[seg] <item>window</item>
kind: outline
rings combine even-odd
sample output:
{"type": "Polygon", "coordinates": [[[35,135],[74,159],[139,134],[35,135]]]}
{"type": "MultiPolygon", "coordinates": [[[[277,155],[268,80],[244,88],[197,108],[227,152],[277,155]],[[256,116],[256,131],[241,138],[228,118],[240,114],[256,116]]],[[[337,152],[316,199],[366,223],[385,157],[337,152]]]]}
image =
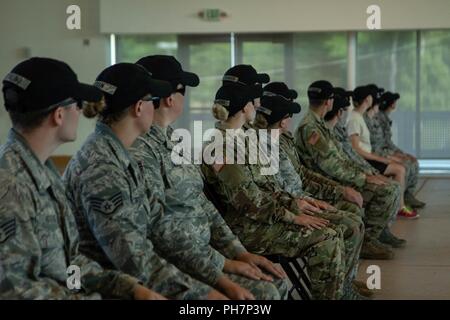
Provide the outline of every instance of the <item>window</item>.
{"type": "Polygon", "coordinates": [[[421,129],[420,140],[420,154],[421,158],[430,158],[437,159],[450,157],[450,31],[422,31],[420,37],[420,111],[420,125],[421,129]]]}
{"type": "Polygon", "coordinates": [[[145,56],[160,54],[177,56],[178,43],[175,35],[129,35],[125,36],[118,36],[116,49],[117,51],[117,62],[128,62],[133,63],[145,56]]]}
{"type": "Polygon", "coordinates": [[[334,86],[347,87],[347,35],[345,32],[335,33],[315,33],[300,33],[294,35],[293,42],[294,87],[299,93],[299,101],[302,107],[302,112],[294,118],[293,124],[296,125],[300,120],[308,109],[307,89],[312,82],[319,80],[329,80],[334,86]]]}
{"type": "Polygon", "coordinates": [[[211,114],[211,107],[215,92],[220,87],[222,74],[234,63],[252,64],[260,72],[267,72],[273,81],[284,81],[299,92],[299,101],[302,107],[302,113],[294,117],[293,128],[297,125],[308,107],[307,88],[313,81],[321,79],[329,80],[334,85],[346,88],[350,79],[355,79],[357,85],[374,83],[388,90],[401,93],[397,111],[392,114],[393,126],[393,140],[403,149],[423,159],[450,159],[450,30],[430,30],[428,31],[372,31],[352,33],[342,32],[323,32],[260,34],[177,35],[125,35],[117,37],[117,62],[129,61],[133,62],[143,56],[153,54],[167,54],[176,56],[187,70],[197,73],[201,80],[200,86],[187,91],[184,115],[174,126],[193,130],[193,120],[203,120],[203,131],[214,126],[214,120],[211,114]],[[356,58],[348,54],[352,47],[347,39],[356,33],[356,58]],[[348,74],[348,63],[355,65],[355,74],[348,74]]]}
{"type": "Polygon", "coordinates": [[[397,110],[391,115],[393,122],[393,140],[402,148],[406,151],[414,154],[418,151],[415,138],[417,129],[415,120],[417,115],[416,108],[416,32],[412,31],[402,32],[392,32],[358,32],[357,37],[356,84],[360,85],[374,83],[382,87],[386,90],[400,93],[401,97],[397,105],[397,110]]]}

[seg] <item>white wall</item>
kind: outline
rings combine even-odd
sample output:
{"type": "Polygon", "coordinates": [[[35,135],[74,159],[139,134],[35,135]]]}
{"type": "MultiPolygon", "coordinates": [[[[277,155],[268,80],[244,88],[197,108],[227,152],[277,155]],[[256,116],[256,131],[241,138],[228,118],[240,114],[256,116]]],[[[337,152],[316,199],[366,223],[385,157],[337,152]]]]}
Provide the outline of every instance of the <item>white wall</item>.
{"type": "Polygon", "coordinates": [[[415,29],[450,28],[450,0],[444,0],[225,0],[134,0],[130,1],[118,0],[100,0],[101,14],[101,31],[107,33],[209,33],[232,32],[276,32],[366,30],[366,22],[368,15],[365,11],[370,4],[380,5],[382,29],[415,29]],[[230,16],[220,22],[205,22],[197,17],[197,12],[207,8],[216,8],[224,11],[230,16]]]}
{"type": "MultiPolygon", "coordinates": [[[[99,0],[40,0],[36,1],[24,0],[0,0],[0,76],[1,80],[17,63],[27,58],[24,48],[29,48],[30,56],[44,56],[62,60],[68,63],[78,75],[80,81],[92,83],[99,72],[109,64],[109,36],[99,34],[99,0]],[[66,27],[66,8],[71,4],[78,4],[81,9],[81,30],[70,31],[66,27]],[[91,43],[87,46],[83,44],[83,39],[88,39],[91,43]]],[[[93,128],[93,121],[82,118],[80,122],[77,142],[61,146],[56,154],[73,154],[79,147],[93,128]]],[[[4,108],[2,95],[0,95],[0,143],[4,143],[10,126],[9,118],[4,108]]]]}

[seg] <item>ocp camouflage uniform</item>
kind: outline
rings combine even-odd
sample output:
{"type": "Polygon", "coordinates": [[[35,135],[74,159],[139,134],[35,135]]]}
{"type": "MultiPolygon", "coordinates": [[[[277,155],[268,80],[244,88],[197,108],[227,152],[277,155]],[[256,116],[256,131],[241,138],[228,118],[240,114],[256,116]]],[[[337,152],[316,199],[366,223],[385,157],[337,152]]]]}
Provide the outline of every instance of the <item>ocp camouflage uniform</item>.
{"type": "Polygon", "coordinates": [[[302,187],[304,191],[312,195],[316,198],[330,203],[338,209],[350,212],[360,216],[363,216],[363,210],[359,208],[356,204],[348,202],[344,198],[344,186],[331,179],[328,178],[310,169],[304,165],[296,147],[294,138],[291,132],[286,132],[281,135],[279,139],[280,143],[280,158],[282,153],[283,154],[287,155],[291,163],[300,177],[302,183],[302,187]]]}
{"type": "Polygon", "coordinates": [[[111,298],[133,298],[133,290],[138,280],[121,272],[103,269],[99,264],[79,252],[79,236],[74,218],[66,197],[64,187],[56,170],[50,161],[42,164],[19,133],[12,128],[9,134],[6,144],[0,148],[0,237],[0,299],[98,299],[102,297],[111,298]],[[80,268],[81,291],[69,290],[66,282],[68,278],[67,268],[72,264],[80,268]]]}
{"type": "MultiPolygon", "coordinates": [[[[338,225],[343,225],[347,228],[344,233],[346,265],[349,273],[349,280],[352,280],[356,275],[359,262],[359,257],[364,237],[364,224],[362,220],[362,210],[357,207],[358,211],[354,212],[341,210],[335,211],[323,210],[323,212],[315,215],[333,222],[338,225]]],[[[285,191],[290,193],[295,198],[301,198],[308,197],[311,195],[303,190],[303,182],[299,173],[301,164],[300,165],[292,134],[288,131],[280,135],[279,140],[280,144],[279,157],[280,161],[279,166],[279,173],[275,175],[280,178],[279,179],[281,185],[285,191]],[[290,161],[291,157],[295,157],[293,162],[290,161]]],[[[315,197],[314,193],[312,196],[315,197]]]]}
{"type": "MultiPolygon", "coordinates": [[[[380,110],[373,119],[376,124],[377,122],[381,129],[380,131],[384,134],[378,139],[384,143],[382,149],[386,152],[398,153],[405,154],[402,150],[395,145],[392,140],[392,121],[386,113],[380,110]]],[[[413,194],[416,188],[418,180],[419,170],[419,166],[418,161],[412,161],[408,159],[406,162],[406,191],[413,194]]]]}
{"type": "Polygon", "coordinates": [[[399,189],[397,184],[390,184],[386,186],[380,186],[366,182],[366,173],[356,164],[338,147],[333,139],[333,135],[321,118],[309,110],[297,128],[295,135],[295,140],[299,153],[308,167],[325,175],[345,185],[352,186],[362,193],[365,205],[365,210],[364,221],[366,230],[365,237],[367,241],[376,241],[379,237],[381,232],[387,225],[389,218],[397,212],[398,207],[399,189]]]}
{"type": "MultiPolygon", "coordinates": [[[[98,122],[94,133],[90,135],[85,143],[70,162],[64,176],[69,199],[73,206],[82,239],[81,250],[87,255],[94,258],[103,265],[110,266],[123,271],[134,276],[154,290],[169,298],[182,299],[199,299],[206,298],[211,288],[183,273],[156,254],[151,241],[151,215],[157,215],[162,213],[152,213],[141,170],[109,127],[102,123],[98,122]]],[[[161,206],[157,202],[151,207],[155,210],[162,210],[161,206]]]]}
{"type": "MultiPolygon", "coordinates": [[[[149,187],[153,189],[157,187],[163,188],[164,198],[164,214],[155,218],[152,230],[152,239],[155,246],[160,253],[181,270],[214,287],[220,277],[224,276],[223,270],[226,259],[234,259],[238,255],[247,251],[236,236],[232,232],[214,206],[206,197],[203,191],[204,187],[203,180],[199,166],[192,164],[190,157],[185,164],[174,164],[171,157],[175,144],[171,139],[173,131],[170,127],[166,130],[154,124],[148,133],[138,138],[131,152],[144,171],[144,175],[149,187]]],[[[257,299],[278,299],[287,297],[287,284],[285,280],[275,280],[274,284],[264,281],[258,281],[234,274],[225,274],[228,278],[251,291],[257,299]]]]}
{"type": "MultiPolygon", "coordinates": [[[[212,165],[203,163],[202,168],[208,184],[215,190],[224,208],[224,219],[249,251],[259,254],[267,255],[278,254],[289,257],[307,256],[307,268],[311,279],[313,296],[317,299],[338,299],[342,297],[346,269],[344,256],[345,252],[343,237],[345,226],[337,225],[332,228],[328,227],[320,230],[310,230],[305,227],[294,224],[294,217],[300,213],[295,200],[291,195],[282,190],[273,176],[260,174],[261,166],[258,164],[249,164],[248,158],[249,154],[246,152],[247,161],[243,164],[231,164],[229,159],[217,174],[212,165]]],[[[223,150],[226,158],[226,126],[219,121],[216,126],[223,134],[223,150]]]]}

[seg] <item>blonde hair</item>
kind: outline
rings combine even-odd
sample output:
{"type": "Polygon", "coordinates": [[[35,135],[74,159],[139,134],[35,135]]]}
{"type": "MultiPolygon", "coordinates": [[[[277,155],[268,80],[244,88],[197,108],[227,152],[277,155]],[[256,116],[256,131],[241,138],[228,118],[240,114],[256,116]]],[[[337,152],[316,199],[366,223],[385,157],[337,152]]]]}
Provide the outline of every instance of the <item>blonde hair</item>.
{"type": "Polygon", "coordinates": [[[254,124],[255,126],[259,128],[264,129],[268,128],[269,126],[268,122],[264,115],[259,112],[257,112],[255,117],[254,124]]]}
{"type": "Polygon", "coordinates": [[[93,118],[97,116],[104,110],[105,106],[105,101],[103,97],[102,100],[101,100],[97,102],[85,102],[85,104],[83,107],[83,115],[87,118],[93,118]]]}
{"type": "Polygon", "coordinates": [[[215,119],[222,121],[223,121],[227,120],[229,115],[229,111],[223,106],[219,104],[215,103],[212,108],[212,113],[215,119]]]}

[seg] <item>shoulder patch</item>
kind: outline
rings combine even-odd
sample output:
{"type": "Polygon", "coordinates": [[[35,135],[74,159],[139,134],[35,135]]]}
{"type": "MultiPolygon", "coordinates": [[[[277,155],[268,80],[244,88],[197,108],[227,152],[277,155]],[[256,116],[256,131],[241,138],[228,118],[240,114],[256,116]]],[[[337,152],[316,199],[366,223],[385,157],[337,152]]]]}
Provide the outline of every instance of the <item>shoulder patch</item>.
{"type": "Polygon", "coordinates": [[[318,141],[320,138],[320,134],[315,131],[310,135],[310,136],[307,141],[310,145],[315,145],[318,141]]]}
{"type": "Polygon", "coordinates": [[[15,235],[16,229],[16,219],[14,216],[13,218],[0,220],[0,243],[4,243],[5,242],[10,238],[15,235]]]}
{"type": "Polygon", "coordinates": [[[91,197],[89,202],[92,209],[104,215],[108,216],[113,214],[119,208],[123,205],[123,199],[121,191],[116,193],[107,199],[103,198],[95,197],[91,197]]]}

